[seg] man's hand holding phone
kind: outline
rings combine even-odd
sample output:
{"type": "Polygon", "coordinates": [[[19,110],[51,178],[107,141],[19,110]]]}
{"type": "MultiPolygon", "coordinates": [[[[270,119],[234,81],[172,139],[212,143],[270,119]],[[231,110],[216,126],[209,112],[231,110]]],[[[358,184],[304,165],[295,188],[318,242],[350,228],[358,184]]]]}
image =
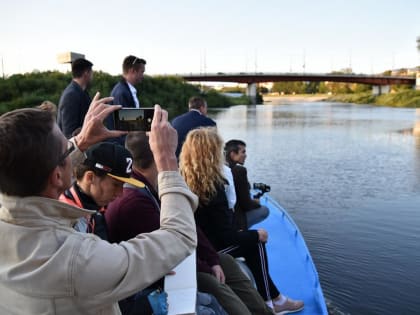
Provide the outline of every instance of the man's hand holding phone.
{"type": "Polygon", "coordinates": [[[159,105],[155,105],[153,118],[151,126],[151,130],[149,133],[149,142],[151,150],[152,151],[158,172],[165,171],[178,171],[178,165],[175,152],[177,146],[178,138],[176,130],[171,126],[168,120],[168,115],[167,111],[162,109],[159,105]]]}

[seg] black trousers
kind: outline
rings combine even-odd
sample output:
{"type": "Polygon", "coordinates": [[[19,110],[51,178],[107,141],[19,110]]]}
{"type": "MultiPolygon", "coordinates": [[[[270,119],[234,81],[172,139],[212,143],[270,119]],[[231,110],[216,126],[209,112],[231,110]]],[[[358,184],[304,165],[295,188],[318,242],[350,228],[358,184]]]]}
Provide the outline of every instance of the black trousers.
{"type": "Polygon", "coordinates": [[[257,243],[244,246],[238,245],[231,246],[218,252],[223,253],[229,254],[234,257],[244,257],[247,265],[251,271],[255,279],[257,289],[260,294],[265,301],[271,300],[277,297],[280,293],[270,277],[269,272],[267,255],[265,243],[257,242],[257,243]]]}

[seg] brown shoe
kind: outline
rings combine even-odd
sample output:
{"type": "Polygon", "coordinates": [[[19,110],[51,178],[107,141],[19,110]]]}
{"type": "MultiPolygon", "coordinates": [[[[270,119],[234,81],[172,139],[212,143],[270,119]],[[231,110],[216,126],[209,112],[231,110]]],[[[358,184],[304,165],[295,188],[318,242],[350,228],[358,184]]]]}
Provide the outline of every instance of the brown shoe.
{"type": "Polygon", "coordinates": [[[273,303],[274,307],[274,312],[275,310],[276,315],[282,315],[296,312],[301,311],[304,307],[304,302],[299,300],[296,301],[286,297],[286,302],[282,303],[284,304],[278,305],[277,303],[273,303]]]}

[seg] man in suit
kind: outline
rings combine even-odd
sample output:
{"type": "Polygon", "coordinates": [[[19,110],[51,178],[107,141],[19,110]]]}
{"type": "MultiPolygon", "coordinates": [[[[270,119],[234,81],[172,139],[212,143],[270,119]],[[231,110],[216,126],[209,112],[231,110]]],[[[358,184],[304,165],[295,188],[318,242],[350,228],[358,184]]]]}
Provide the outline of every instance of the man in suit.
{"type": "MultiPolygon", "coordinates": [[[[131,108],[140,108],[140,103],[137,96],[137,90],[134,86],[143,80],[144,76],[146,61],[130,54],[129,56],[125,57],[122,66],[123,73],[121,79],[114,87],[111,92],[111,96],[114,97],[113,104],[131,108]]],[[[109,116],[104,124],[111,130],[115,129],[115,125],[113,116],[109,116]]],[[[125,136],[117,138],[107,140],[124,146],[125,136]]]]}
{"type": "Polygon", "coordinates": [[[111,92],[111,96],[114,97],[113,104],[121,105],[124,107],[139,108],[140,104],[137,95],[137,91],[135,85],[139,83],[143,80],[144,76],[146,62],[145,60],[132,55],[129,55],[124,59],[122,67],[123,69],[123,73],[121,81],[116,84],[111,92]]]}
{"type": "Polygon", "coordinates": [[[171,124],[176,130],[178,134],[178,146],[176,152],[176,156],[179,157],[182,146],[189,131],[201,127],[212,126],[216,126],[216,122],[207,116],[207,103],[203,98],[196,96],[189,98],[189,112],[183,114],[174,118],[171,124]]]}
{"type": "Polygon", "coordinates": [[[71,66],[72,68],[72,75],[73,79],[63,92],[59,101],[57,123],[66,138],[70,139],[74,131],[82,126],[86,114],[92,100],[86,90],[93,78],[92,63],[85,59],[81,58],[73,61],[71,66]]]}
{"type": "Polygon", "coordinates": [[[250,186],[247,174],[247,169],[243,166],[247,157],[246,150],[246,143],[241,140],[233,139],[226,142],[224,149],[226,162],[231,169],[236,194],[235,215],[235,222],[239,230],[246,230],[253,225],[266,219],[269,214],[268,208],[260,204],[258,199],[251,198],[250,190],[250,186]]]}

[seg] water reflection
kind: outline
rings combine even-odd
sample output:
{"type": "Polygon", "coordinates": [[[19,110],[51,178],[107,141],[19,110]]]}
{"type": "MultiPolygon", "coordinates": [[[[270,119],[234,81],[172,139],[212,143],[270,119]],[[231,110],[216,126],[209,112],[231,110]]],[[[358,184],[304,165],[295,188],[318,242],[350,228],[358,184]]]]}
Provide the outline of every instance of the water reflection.
{"type": "Polygon", "coordinates": [[[414,126],[412,130],[412,134],[414,138],[415,146],[416,150],[415,151],[414,163],[416,171],[417,177],[417,187],[420,187],[420,108],[416,108],[416,120],[414,126]]]}

